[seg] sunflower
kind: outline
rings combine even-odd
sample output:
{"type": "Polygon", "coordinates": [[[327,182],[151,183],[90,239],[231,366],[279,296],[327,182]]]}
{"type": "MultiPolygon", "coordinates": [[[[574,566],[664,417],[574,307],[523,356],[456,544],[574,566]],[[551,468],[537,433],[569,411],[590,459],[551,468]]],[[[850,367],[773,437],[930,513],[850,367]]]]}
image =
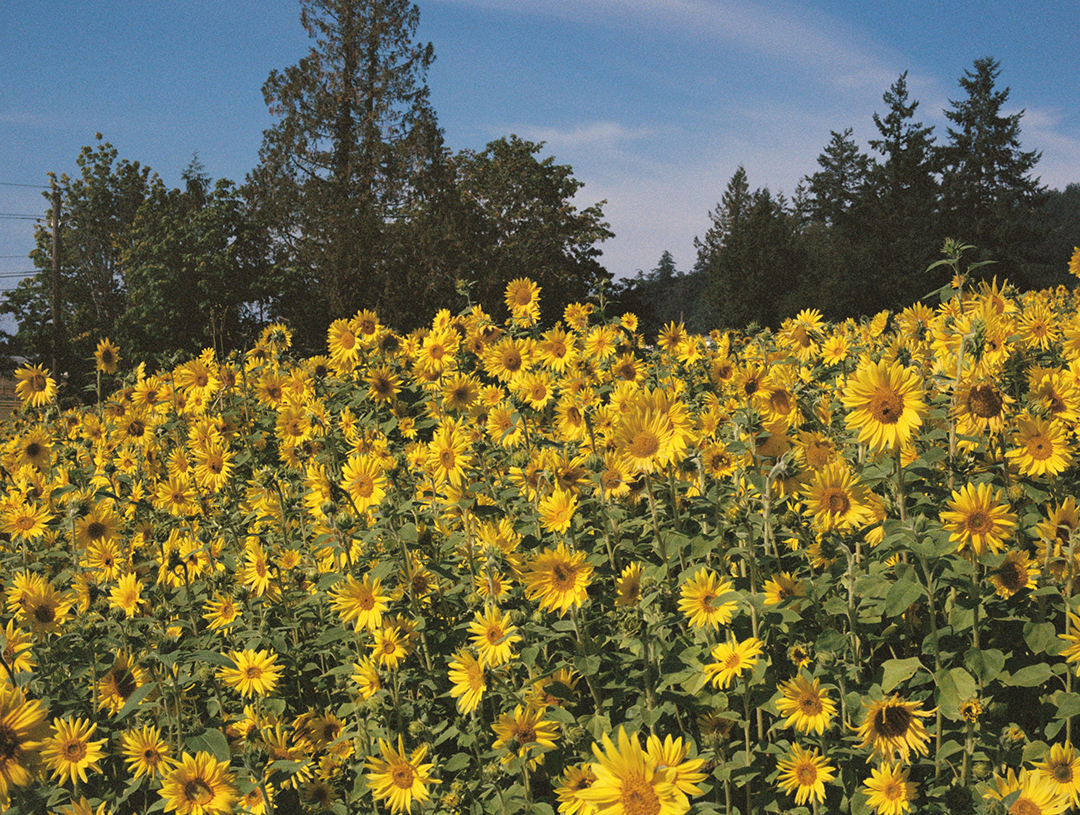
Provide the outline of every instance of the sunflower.
{"type": "Polygon", "coordinates": [[[500,610],[493,605],[483,614],[476,612],[474,621],[468,626],[472,641],[478,650],[480,664],[485,667],[497,667],[508,662],[513,658],[512,647],[515,642],[521,641],[521,637],[515,633],[517,628],[504,619],[500,610]]]}
{"type": "Polygon", "coordinates": [[[1037,771],[1022,769],[1018,774],[1010,767],[1004,779],[995,773],[994,777],[995,787],[987,790],[984,794],[985,799],[1001,801],[1019,793],[1013,800],[1008,811],[1010,815],[1059,815],[1070,808],[1069,796],[1058,791],[1056,782],[1046,777],[1041,770],[1037,771]]]}
{"type": "Polygon", "coordinates": [[[592,815],[596,810],[595,805],[582,799],[579,793],[590,788],[595,781],[596,777],[589,764],[575,766],[571,765],[565,767],[561,780],[561,785],[555,788],[555,792],[559,805],[558,810],[561,815],[592,815]]]}
{"type": "Polygon", "coordinates": [[[131,654],[122,652],[117,654],[113,664],[98,683],[99,709],[105,710],[114,715],[120,711],[132,696],[144,683],[145,675],[141,667],[137,664],[131,654]]]}
{"type": "Polygon", "coordinates": [[[232,474],[234,467],[231,455],[221,446],[216,443],[195,450],[194,457],[195,461],[194,476],[197,484],[211,493],[217,493],[223,490],[232,474]]]}
{"type": "Polygon", "coordinates": [[[39,366],[25,366],[14,371],[17,382],[15,390],[18,397],[26,404],[36,407],[41,407],[54,401],[57,393],[56,382],[49,374],[49,370],[39,366]]]}
{"type": "Polygon", "coordinates": [[[541,610],[558,611],[562,616],[571,608],[582,606],[588,597],[587,592],[593,570],[592,566],[585,562],[585,552],[574,552],[561,543],[554,550],[546,549],[529,560],[528,572],[524,576],[526,598],[538,599],[541,610]]]}
{"type": "Polygon", "coordinates": [[[621,726],[616,735],[617,744],[606,734],[602,735],[602,746],[594,744],[592,749],[597,761],[590,766],[596,780],[589,786],[576,792],[578,799],[595,806],[598,815],[681,815],[690,809],[687,797],[673,782],[671,770],[657,768],[655,759],[643,750],[637,735],[629,736],[621,726]]]}
{"type": "Polygon", "coordinates": [[[453,656],[449,664],[449,679],[452,685],[450,693],[452,698],[456,698],[458,711],[466,715],[475,710],[478,706],[487,688],[484,667],[469,651],[463,650],[453,656]]]}
{"type": "Polygon", "coordinates": [[[836,460],[816,471],[810,484],[803,490],[807,511],[812,513],[815,527],[823,531],[858,529],[874,521],[868,489],[860,483],[844,460],[836,460]]]}
{"type": "Polygon", "coordinates": [[[374,631],[374,641],[372,645],[372,658],[378,660],[380,667],[391,669],[396,669],[398,665],[408,654],[405,637],[397,626],[387,626],[374,631]]]}
{"type": "Polygon", "coordinates": [[[365,574],[362,581],[358,581],[351,575],[346,575],[346,579],[330,590],[331,606],[340,614],[343,624],[355,619],[355,631],[365,628],[373,632],[381,626],[382,616],[389,608],[388,602],[390,598],[382,593],[382,584],[379,578],[371,579],[370,574],[365,574]]]}
{"type": "Polygon", "coordinates": [[[1006,453],[1007,458],[1015,461],[1021,474],[1034,477],[1058,475],[1072,464],[1072,447],[1067,438],[1066,431],[1060,422],[1029,416],[1023,416],[1017,419],[1018,429],[1011,440],[1015,446],[1006,453]]]}
{"type": "Polygon", "coordinates": [[[920,701],[904,701],[897,693],[888,698],[863,703],[868,708],[862,724],[858,729],[858,736],[863,740],[859,746],[872,748],[872,755],[890,761],[897,755],[902,762],[907,762],[910,751],[925,756],[929,754],[927,744],[929,736],[921,719],[933,715],[933,711],[922,711],[920,701]]]}
{"type": "Polygon", "coordinates": [[[223,667],[219,672],[219,677],[227,684],[245,697],[253,694],[261,696],[273,691],[280,678],[281,668],[276,665],[277,655],[266,650],[245,649],[244,651],[230,651],[228,655],[235,667],[223,667]]]}
{"type": "Polygon", "coordinates": [[[1016,517],[1010,510],[1007,504],[1002,503],[1002,490],[993,490],[990,484],[985,482],[977,485],[968,483],[958,491],[953,491],[952,498],[947,504],[948,508],[940,513],[944,529],[951,532],[950,540],[957,543],[957,550],[961,551],[970,546],[976,556],[980,556],[987,548],[996,553],[1004,546],[1004,539],[1016,525],[1016,517]]]}
{"type": "Polygon", "coordinates": [[[162,510],[173,516],[180,517],[194,514],[196,510],[195,496],[192,491],[189,477],[185,475],[170,475],[158,484],[154,492],[154,504],[155,508],[162,510]]]}
{"type": "Polygon", "coordinates": [[[33,634],[38,637],[46,634],[57,633],[68,618],[73,602],[70,598],[62,594],[46,581],[41,582],[23,600],[19,616],[30,628],[33,634]]]}
{"type": "Polygon", "coordinates": [[[1067,741],[1065,745],[1053,744],[1044,756],[1042,761],[1033,763],[1033,767],[1042,778],[1050,781],[1059,795],[1067,796],[1072,806],[1080,805],[1080,759],[1075,748],[1067,741]]]}
{"type": "Polygon", "coordinates": [[[94,543],[116,541],[123,521],[108,502],[103,502],[96,505],[87,515],[75,521],[75,541],[79,546],[84,547],[94,543]]]}
{"type": "Polygon", "coordinates": [[[374,660],[370,657],[358,662],[353,663],[353,669],[352,680],[356,683],[361,700],[371,699],[382,687],[382,682],[374,660]]]}
{"type": "Polygon", "coordinates": [[[729,640],[714,647],[710,653],[716,662],[704,665],[705,676],[717,687],[726,688],[735,679],[741,676],[744,671],[753,669],[758,663],[763,647],[763,642],[754,636],[737,643],[733,634],[729,640]]]}
{"type": "Polygon", "coordinates": [[[1027,552],[1020,550],[1008,551],[1002,563],[990,573],[990,579],[994,586],[997,594],[1006,599],[1011,597],[1025,588],[1032,589],[1036,588],[1040,571],[1035,561],[1031,560],[1027,552]]]}
{"type": "Polygon", "coordinates": [[[233,784],[228,761],[218,761],[211,753],[200,751],[195,755],[184,753],[179,761],[175,761],[171,769],[164,778],[159,794],[165,799],[165,812],[176,811],[178,815],[224,815],[232,811],[239,794],[233,784]]]}
{"type": "Polygon", "coordinates": [[[728,599],[723,602],[716,602],[723,596],[732,594],[734,590],[732,584],[706,568],[702,567],[680,587],[679,609],[684,613],[692,627],[717,629],[721,625],[726,625],[731,621],[737,608],[737,604],[734,599],[728,599]]]}
{"type": "Polygon", "coordinates": [[[629,411],[621,417],[615,428],[613,440],[616,452],[628,473],[650,473],[663,468],[671,462],[676,452],[676,445],[674,429],[667,415],[646,399],[634,404],[629,411]]]}
{"type": "Polygon", "coordinates": [[[548,532],[557,533],[565,532],[570,528],[578,503],[577,496],[570,491],[557,486],[551,493],[540,500],[537,509],[543,529],[548,532]]]}
{"type": "Polygon", "coordinates": [[[846,418],[848,427],[858,432],[858,441],[866,443],[874,450],[891,449],[910,442],[912,435],[922,423],[922,418],[926,411],[922,386],[916,373],[895,363],[866,361],[860,366],[849,382],[841,397],[844,407],[850,411],[846,418]]]}
{"type": "Polygon", "coordinates": [[[54,518],[46,506],[22,502],[18,502],[3,512],[0,522],[0,530],[14,537],[17,536],[29,541],[38,539],[44,536],[48,523],[54,518]]]}
{"type": "Polygon", "coordinates": [[[44,427],[36,427],[31,429],[17,440],[18,466],[31,466],[41,470],[47,469],[51,461],[52,449],[50,433],[44,427]]]}
{"type": "Polygon", "coordinates": [[[436,430],[431,441],[428,445],[427,464],[436,482],[440,484],[447,482],[455,485],[461,483],[465,476],[465,468],[472,463],[469,440],[459,425],[452,421],[448,421],[441,424],[436,430]]]}
{"type": "Polygon", "coordinates": [[[544,718],[544,709],[527,707],[517,705],[512,713],[501,714],[499,718],[491,727],[497,737],[493,745],[494,750],[507,750],[501,759],[502,763],[507,763],[516,758],[528,759],[531,767],[543,762],[543,753],[555,748],[555,740],[558,736],[559,723],[544,718]]]}
{"type": "Polygon", "coordinates": [[[379,745],[382,758],[371,757],[366,762],[368,785],[375,801],[388,800],[392,815],[411,811],[414,801],[422,804],[430,798],[429,785],[441,783],[429,776],[433,763],[422,763],[427,751],[427,746],[418,747],[407,759],[402,738],[399,734],[397,751],[388,740],[380,739],[379,745]]]}
{"type": "Polygon", "coordinates": [[[162,739],[160,728],[148,724],[137,730],[133,729],[121,734],[121,752],[130,772],[134,773],[134,780],[144,776],[155,778],[166,772],[169,767],[170,746],[162,739]]]}
{"type": "Polygon", "coordinates": [[[27,700],[20,689],[13,687],[5,682],[0,682],[0,744],[3,748],[0,752],[0,804],[4,801],[14,787],[24,787],[32,782],[39,757],[39,750],[46,733],[47,708],[38,700],[27,700]]]}
{"type": "MultiPolygon", "coordinates": [[[[776,606],[796,598],[804,597],[806,593],[806,588],[802,581],[789,572],[781,572],[765,580],[764,589],[764,602],[766,606],[776,606]]],[[[796,602],[792,607],[797,610],[800,603],[796,602]]]]}
{"type": "Polygon", "coordinates": [[[541,289],[531,280],[527,278],[518,278],[511,281],[507,286],[505,292],[505,302],[515,322],[525,328],[538,322],[540,312],[539,297],[541,289]]]}
{"type": "Polygon", "coordinates": [[[387,481],[378,460],[365,454],[351,456],[343,469],[341,487],[350,498],[356,512],[363,513],[371,507],[377,507],[385,497],[387,481]]]}
{"type": "Polygon", "coordinates": [[[622,571],[620,577],[616,579],[617,596],[615,602],[616,606],[633,607],[638,605],[641,599],[643,567],[641,563],[635,562],[625,567],[622,571]]]}
{"type": "Polygon", "coordinates": [[[696,785],[708,778],[708,774],[700,771],[705,764],[705,758],[688,759],[690,745],[684,744],[681,737],[677,738],[667,735],[662,742],[656,735],[650,735],[647,740],[646,748],[648,755],[655,763],[657,770],[666,770],[669,774],[669,779],[679,791],[688,796],[703,794],[703,790],[696,785]]]}
{"type": "Polygon", "coordinates": [[[918,785],[908,781],[909,770],[885,761],[878,767],[872,769],[871,776],[864,784],[863,794],[867,796],[867,805],[873,808],[876,815],[901,815],[911,809],[910,803],[915,797],[918,785]]]}
{"type": "Polygon", "coordinates": [[[816,678],[811,682],[800,674],[790,681],[780,683],[782,697],[775,703],[781,715],[789,717],[784,723],[785,727],[793,727],[799,732],[808,733],[813,729],[820,737],[831,725],[832,718],[836,715],[836,705],[820,687],[820,679],[816,678]]]}
{"type": "Polygon", "coordinates": [[[825,797],[824,784],[832,781],[835,777],[835,769],[824,756],[820,755],[816,749],[808,751],[794,743],[787,757],[778,760],[779,775],[777,781],[781,789],[788,794],[794,793],[796,805],[800,806],[811,800],[823,804],[825,797]]]}
{"type": "Polygon", "coordinates": [[[42,743],[41,757],[56,778],[62,783],[69,778],[74,786],[77,780],[87,782],[87,770],[102,772],[97,762],[106,756],[102,748],[107,740],[89,741],[98,725],[77,717],[73,722],[69,716],[62,719],[54,719],[52,726],[53,735],[42,743]]]}
{"type": "Polygon", "coordinates": [[[1006,409],[1015,401],[1006,394],[992,381],[966,383],[957,393],[954,404],[953,413],[958,420],[957,431],[962,435],[975,436],[984,432],[999,434],[1004,430],[1006,409]]]}
{"type": "Polygon", "coordinates": [[[211,630],[218,630],[226,628],[234,624],[241,617],[241,611],[233,597],[229,595],[217,595],[214,600],[208,601],[204,606],[204,612],[202,616],[207,622],[211,630]]]}
{"type": "MultiPolygon", "coordinates": [[[[4,661],[12,674],[16,674],[33,670],[37,663],[32,654],[33,646],[29,634],[16,626],[13,619],[8,621],[3,633],[5,643],[2,652],[4,661]]],[[[5,682],[6,676],[0,679],[0,683],[5,682]]]]}

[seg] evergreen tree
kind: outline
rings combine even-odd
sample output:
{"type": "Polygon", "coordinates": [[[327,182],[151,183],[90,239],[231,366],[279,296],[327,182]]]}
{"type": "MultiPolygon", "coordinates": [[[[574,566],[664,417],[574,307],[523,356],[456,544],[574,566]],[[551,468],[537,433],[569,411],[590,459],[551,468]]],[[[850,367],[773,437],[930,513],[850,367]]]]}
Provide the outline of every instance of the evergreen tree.
{"type": "Polygon", "coordinates": [[[387,235],[409,204],[422,169],[446,156],[429,98],[425,75],[434,58],[432,45],[415,42],[420,12],[410,0],[301,0],[301,24],[315,42],[308,55],[284,71],[273,71],[263,87],[264,98],[278,122],[264,133],[259,165],[249,177],[249,192],[275,242],[275,264],[279,270],[277,312],[295,322],[302,345],[321,344],[327,319],[352,316],[359,308],[378,308],[386,293],[398,285],[387,248],[394,243],[387,235]]]}
{"type": "Polygon", "coordinates": [[[1000,265],[983,268],[987,274],[1007,277],[1018,285],[1027,286],[1032,252],[1040,239],[1035,215],[1043,189],[1032,173],[1041,155],[1038,151],[1023,151],[1020,142],[1020,127],[1023,111],[1010,115],[1002,114],[1009,96],[1009,88],[997,89],[996,82],[1000,74],[1000,64],[990,56],[974,60],[973,70],[966,71],[959,83],[967,97],[949,101],[953,108],[944,114],[954,126],[948,128],[949,143],[943,150],[944,169],[942,183],[944,219],[950,236],[974,245],[1000,265]]]}
{"type": "Polygon", "coordinates": [[[937,152],[934,144],[933,129],[914,120],[918,102],[909,98],[905,71],[882,97],[888,108],[884,118],[875,112],[872,119],[881,137],[868,143],[883,158],[870,169],[866,241],[873,250],[873,262],[868,270],[876,280],[877,308],[901,309],[935,288],[935,279],[924,271],[936,258],[944,237],[937,225],[938,186],[935,176],[937,169],[937,152]]]}
{"type": "Polygon", "coordinates": [[[868,180],[871,164],[870,159],[860,151],[852,138],[852,128],[847,128],[841,133],[832,130],[830,141],[818,158],[818,163],[821,169],[807,179],[810,202],[811,217],[831,227],[850,231],[853,221],[853,210],[862,197],[863,190],[868,180]]]}

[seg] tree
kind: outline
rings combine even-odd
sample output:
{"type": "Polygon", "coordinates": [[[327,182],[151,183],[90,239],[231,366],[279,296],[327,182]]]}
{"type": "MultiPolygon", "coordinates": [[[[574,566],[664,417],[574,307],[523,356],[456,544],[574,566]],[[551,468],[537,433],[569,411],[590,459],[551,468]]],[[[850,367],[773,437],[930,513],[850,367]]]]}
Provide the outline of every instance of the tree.
{"type": "Polygon", "coordinates": [[[386,233],[407,205],[419,172],[443,156],[442,136],[429,103],[426,73],[434,58],[432,45],[414,42],[420,12],[410,0],[301,0],[301,24],[315,42],[307,56],[283,71],[273,71],[263,87],[264,99],[279,121],[264,133],[259,165],[249,177],[249,193],[274,239],[274,259],[279,270],[277,312],[293,319],[309,341],[318,341],[328,319],[351,316],[359,307],[378,307],[393,285],[386,233]],[[305,292],[302,309],[292,295],[305,292]]]}
{"type": "MultiPolygon", "coordinates": [[[[147,167],[119,158],[116,149],[97,133],[98,145],[83,147],[76,161],[80,173],[73,179],[64,174],[59,181],[63,209],[59,248],[61,322],[64,330],[63,345],[58,352],[59,377],[67,383],[67,393],[78,393],[86,382],[87,364],[99,339],[111,335],[125,308],[125,287],[122,257],[129,241],[129,226],[159,180],[147,167]]],[[[4,336],[4,351],[9,357],[18,356],[41,362],[51,358],[51,287],[52,251],[51,234],[42,226],[35,231],[36,246],[30,256],[40,273],[21,282],[0,307],[0,313],[11,315],[18,325],[17,332],[4,336]]]]}
{"type": "Polygon", "coordinates": [[[526,275],[542,287],[542,320],[553,324],[568,303],[587,298],[612,277],[598,261],[601,251],[596,245],[613,236],[603,216],[603,201],[579,210],[572,201],[584,184],[574,177],[572,167],[555,163],[553,157],[536,158],[544,145],[512,136],[490,142],[482,152],[462,151],[452,159],[461,203],[470,211],[466,222],[471,232],[461,238],[467,251],[468,267],[460,271],[459,278],[474,281],[474,299],[495,315],[506,312],[503,297],[507,282],[526,275]]]}
{"type": "Polygon", "coordinates": [[[871,164],[870,159],[860,151],[852,138],[852,129],[848,128],[840,133],[832,130],[830,141],[818,158],[818,164],[822,168],[807,179],[810,202],[811,217],[837,229],[851,231],[853,219],[853,210],[862,197],[863,190],[868,180],[871,164]]]}
{"type": "Polygon", "coordinates": [[[976,246],[1001,265],[987,268],[999,276],[1005,275],[1022,287],[1026,282],[1031,251],[1039,239],[1035,215],[1043,190],[1032,172],[1041,155],[1038,151],[1023,151],[1020,142],[1020,124],[1024,111],[1009,115],[1002,115],[1011,90],[996,88],[1001,66],[992,57],[975,59],[973,69],[965,72],[958,83],[967,96],[959,101],[949,100],[953,108],[944,114],[954,126],[948,128],[949,143],[943,150],[944,169],[942,181],[943,213],[950,236],[976,246]]]}
{"type": "Polygon", "coordinates": [[[799,304],[803,262],[795,214],[782,195],[774,197],[767,187],[750,192],[745,171],[740,167],[730,180],[719,204],[709,215],[712,223],[703,240],[695,239],[698,254],[695,271],[706,275],[712,285],[713,300],[720,324],[730,327],[744,327],[752,323],[774,327],[799,304]]]}
{"type": "Polygon", "coordinates": [[[883,159],[873,164],[868,178],[868,212],[866,241],[873,251],[873,260],[868,270],[874,279],[877,298],[874,310],[902,308],[935,288],[935,281],[924,271],[937,257],[943,238],[937,220],[938,186],[935,176],[938,169],[938,157],[934,142],[933,129],[913,120],[919,102],[909,99],[905,71],[882,97],[889,109],[884,117],[875,112],[872,119],[881,137],[868,143],[883,159]]]}

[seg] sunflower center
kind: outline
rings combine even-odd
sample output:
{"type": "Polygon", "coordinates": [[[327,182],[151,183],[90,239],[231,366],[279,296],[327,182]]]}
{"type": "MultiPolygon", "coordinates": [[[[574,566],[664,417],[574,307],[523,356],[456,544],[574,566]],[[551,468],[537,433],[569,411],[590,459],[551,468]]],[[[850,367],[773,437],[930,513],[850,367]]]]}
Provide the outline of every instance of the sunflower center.
{"type": "Polygon", "coordinates": [[[1001,414],[1003,403],[1002,398],[992,386],[985,384],[981,384],[972,388],[968,401],[969,410],[976,416],[982,419],[989,419],[997,417],[1001,414]]]}
{"type": "Polygon", "coordinates": [[[1018,563],[1010,561],[1002,564],[999,574],[999,578],[1003,587],[1014,592],[1018,591],[1027,585],[1027,569],[1018,563]]]}
{"type": "Polygon", "coordinates": [[[363,498],[368,498],[372,496],[374,489],[374,484],[372,479],[366,476],[362,476],[353,481],[353,489],[356,494],[363,498]]]}
{"type": "Polygon", "coordinates": [[[574,572],[564,564],[556,563],[552,568],[552,582],[556,590],[563,591],[572,586],[574,581],[574,572]]]}
{"type": "Polygon", "coordinates": [[[805,715],[812,716],[816,716],[822,713],[823,707],[821,700],[816,695],[810,694],[805,694],[799,698],[798,703],[801,710],[805,715]]]}
{"type": "Polygon", "coordinates": [[[158,751],[152,747],[148,747],[143,750],[142,757],[143,762],[149,765],[156,766],[160,758],[158,751]]]}
{"type": "Polygon", "coordinates": [[[245,678],[252,681],[256,681],[262,679],[262,668],[256,665],[250,665],[245,668],[244,673],[245,678]]]}
{"type": "Polygon", "coordinates": [[[87,534],[90,539],[97,539],[103,537],[106,531],[106,525],[99,521],[92,521],[87,527],[87,534]]]}
{"type": "Polygon", "coordinates": [[[724,667],[729,670],[734,670],[740,667],[742,661],[740,656],[737,652],[733,652],[726,657],[724,661],[724,667]]]}
{"type": "Polygon", "coordinates": [[[32,459],[38,457],[42,452],[42,448],[40,444],[36,442],[30,442],[25,449],[26,456],[32,459]]]}
{"type": "Polygon", "coordinates": [[[534,727],[528,724],[519,724],[515,729],[514,737],[519,744],[524,745],[538,741],[537,740],[536,732],[534,727]]]}
{"type": "Polygon", "coordinates": [[[1027,443],[1027,452],[1030,457],[1037,461],[1043,461],[1047,459],[1052,455],[1053,447],[1046,436],[1040,434],[1029,439],[1027,443]]]}
{"type": "Polygon", "coordinates": [[[81,761],[87,756],[87,746],[82,740],[73,740],[64,745],[64,756],[69,762],[76,763],[81,761]]]}
{"type": "Polygon", "coordinates": [[[1053,764],[1051,769],[1054,779],[1061,784],[1071,783],[1073,779],[1073,772],[1071,766],[1066,763],[1053,764]]]}
{"type": "Polygon", "coordinates": [[[1027,798],[1021,797],[1013,805],[1009,811],[1010,815],[1043,815],[1044,811],[1039,804],[1027,798]]]}
{"type": "Polygon", "coordinates": [[[34,616],[37,622],[44,624],[48,624],[54,622],[56,618],[56,610],[50,604],[39,604],[34,610],[34,616]]]}
{"type": "Polygon", "coordinates": [[[882,424],[895,424],[899,422],[904,406],[901,396],[894,390],[890,388],[885,388],[876,393],[870,403],[869,408],[871,413],[875,420],[882,424]]]}
{"type": "Polygon", "coordinates": [[[371,611],[375,605],[375,598],[372,592],[363,592],[357,599],[357,607],[364,611],[371,611]]]}
{"type": "Polygon", "coordinates": [[[407,763],[397,763],[391,770],[391,780],[396,787],[407,790],[412,788],[415,774],[411,765],[407,763]]]}
{"type": "Polygon", "coordinates": [[[889,705],[881,709],[876,715],[874,721],[874,729],[885,739],[895,739],[902,738],[907,734],[912,721],[912,714],[906,707],[902,706],[889,705]]]}
{"type": "Polygon", "coordinates": [[[621,803],[625,815],[658,815],[661,809],[661,802],[652,785],[648,783],[641,777],[630,777],[623,781],[621,792],[621,803]]]}
{"type": "Polygon", "coordinates": [[[656,434],[648,430],[641,430],[634,435],[628,447],[630,454],[636,458],[649,458],[656,454],[660,448],[660,439],[656,434]]]}
{"type": "Polygon", "coordinates": [[[187,781],[184,785],[183,790],[183,794],[186,801],[199,806],[204,806],[212,801],[213,797],[213,791],[205,781],[199,778],[195,778],[187,781]]]}
{"type": "Polygon", "coordinates": [[[850,501],[847,496],[843,491],[835,489],[830,489],[823,495],[823,502],[830,513],[837,514],[842,514],[847,512],[851,506],[850,501]]]}
{"type": "Polygon", "coordinates": [[[882,788],[880,792],[885,801],[890,802],[905,800],[906,796],[905,785],[900,780],[893,779],[886,783],[882,788]]]}
{"type": "Polygon", "coordinates": [[[6,766],[15,755],[21,743],[16,732],[8,724],[0,724],[0,766],[6,766]]]}
{"type": "Polygon", "coordinates": [[[120,670],[114,671],[113,680],[117,695],[123,699],[128,699],[137,689],[137,681],[132,671],[122,668],[120,670]]]}
{"type": "Polygon", "coordinates": [[[770,406],[774,412],[782,414],[790,413],[791,407],[789,396],[787,390],[780,390],[773,393],[770,397],[770,406]]]}
{"type": "Polygon", "coordinates": [[[993,526],[992,521],[988,513],[980,508],[970,513],[967,519],[967,527],[969,532],[974,535],[983,535],[987,534],[991,531],[993,526]]]}
{"type": "Polygon", "coordinates": [[[796,779],[800,785],[806,787],[815,785],[818,780],[818,771],[816,765],[809,761],[802,761],[795,767],[794,774],[796,779]]]}
{"type": "Polygon", "coordinates": [[[44,392],[47,386],[46,376],[40,374],[36,374],[29,379],[33,392],[44,392]]]}

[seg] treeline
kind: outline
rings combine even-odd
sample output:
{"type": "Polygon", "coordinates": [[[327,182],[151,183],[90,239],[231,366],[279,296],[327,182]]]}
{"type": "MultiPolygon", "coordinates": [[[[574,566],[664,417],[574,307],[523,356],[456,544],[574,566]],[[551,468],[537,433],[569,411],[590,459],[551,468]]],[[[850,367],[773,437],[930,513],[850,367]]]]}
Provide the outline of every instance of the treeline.
{"type": "Polygon", "coordinates": [[[544,319],[554,323],[567,303],[589,297],[610,275],[598,262],[600,242],[612,236],[599,204],[581,207],[574,199],[582,185],[570,167],[540,156],[542,145],[510,135],[491,142],[481,151],[448,149],[429,100],[426,74],[433,58],[433,46],[415,41],[419,11],[409,0],[302,0],[301,23],[315,42],[309,54],[294,66],[271,73],[262,92],[276,123],[265,132],[258,164],[241,184],[209,178],[195,159],[183,174],[183,188],[169,189],[151,169],[124,158],[102,137],[79,154],[75,176],[58,178],[63,210],[58,246],[60,343],[53,344],[52,230],[40,227],[32,258],[40,273],[20,284],[0,307],[17,322],[18,329],[1,340],[9,365],[17,357],[56,366],[64,392],[77,397],[93,380],[93,352],[100,339],[111,338],[126,359],[157,365],[213,347],[220,355],[252,344],[260,328],[272,320],[289,324],[298,353],[324,353],[329,322],[369,309],[392,328],[405,332],[429,321],[435,311],[477,304],[501,318],[507,282],[527,275],[543,287],[544,319]]]}
{"type": "Polygon", "coordinates": [[[910,99],[905,72],[884,95],[885,112],[872,114],[877,133],[868,155],[853,141],[851,128],[834,133],[818,159],[818,170],[804,178],[790,199],[765,187],[753,189],[744,168],[737,168],[710,217],[710,228],[696,243],[697,257],[691,270],[680,273],[670,252],[665,252],[655,268],[620,283],[617,294],[620,304],[637,312],[647,333],[657,331],[668,321],[684,321],[691,331],[705,332],[715,327],[774,326],[803,308],[816,308],[833,320],[903,308],[947,283],[939,272],[925,271],[940,255],[945,238],[952,237],[979,248],[972,260],[995,260],[978,271],[982,276],[1008,280],[1023,290],[1064,284],[1069,256],[1080,240],[1080,184],[1071,184],[1063,191],[1045,189],[1033,173],[1040,153],[1023,150],[1020,141],[1021,113],[1004,112],[1010,89],[998,89],[999,63],[983,57],[959,81],[963,96],[944,112],[949,124],[944,144],[917,117],[918,102],[910,99]]]}

